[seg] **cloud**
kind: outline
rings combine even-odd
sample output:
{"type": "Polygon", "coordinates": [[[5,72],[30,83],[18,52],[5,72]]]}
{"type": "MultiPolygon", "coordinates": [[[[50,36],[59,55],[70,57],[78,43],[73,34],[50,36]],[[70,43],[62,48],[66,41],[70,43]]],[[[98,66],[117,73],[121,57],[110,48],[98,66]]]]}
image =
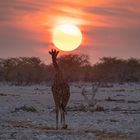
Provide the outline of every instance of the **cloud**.
{"type": "Polygon", "coordinates": [[[34,49],[41,46],[42,44],[40,43],[42,43],[38,38],[38,34],[35,32],[31,32],[25,29],[14,27],[9,26],[5,25],[7,26],[2,26],[0,30],[1,30],[0,35],[0,55],[1,57],[8,56],[16,56],[16,55],[21,56],[28,55],[26,54],[34,55],[34,49]]]}
{"type": "Polygon", "coordinates": [[[140,12],[134,11],[130,9],[124,8],[122,8],[118,7],[120,8],[110,7],[88,7],[84,9],[87,10],[85,11],[99,15],[108,16],[116,16],[126,18],[135,18],[139,17],[140,19],[140,12]]]}
{"type": "Polygon", "coordinates": [[[85,38],[82,45],[88,47],[80,47],[77,51],[81,52],[86,52],[93,58],[103,55],[122,56],[135,56],[139,57],[138,53],[140,50],[139,43],[140,45],[140,29],[139,25],[140,21],[140,1],[135,2],[132,0],[110,0],[102,1],[84,0],[76,1],[62,0],[64,1],[56,0],[50,0],[46,1],[42,0],[2,0],[0,3],[0,56],[23,55],[37,55],[41,56],[42,54],[38,52],[39,48],[46,48],[51,40],[51,29],[58,24],[68,22],[78,25],[81,29],[85,38]]]}

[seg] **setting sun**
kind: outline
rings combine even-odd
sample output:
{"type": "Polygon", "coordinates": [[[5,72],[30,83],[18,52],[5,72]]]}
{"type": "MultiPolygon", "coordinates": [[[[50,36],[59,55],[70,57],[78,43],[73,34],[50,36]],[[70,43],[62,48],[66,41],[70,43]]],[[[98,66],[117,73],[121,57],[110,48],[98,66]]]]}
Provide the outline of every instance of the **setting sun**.
{"type": "Polygon", "coordinates": [[[78,48],[82,41],[82,34],[80,30],[77,26],[70,24],[63,24],[61,25],[60,25],[55,28],[54,27],[53,34],[53,38],[52,40],[55,46],[59,49],[65,51],[71,51],[76,49],[77,48],[78,48]]]}

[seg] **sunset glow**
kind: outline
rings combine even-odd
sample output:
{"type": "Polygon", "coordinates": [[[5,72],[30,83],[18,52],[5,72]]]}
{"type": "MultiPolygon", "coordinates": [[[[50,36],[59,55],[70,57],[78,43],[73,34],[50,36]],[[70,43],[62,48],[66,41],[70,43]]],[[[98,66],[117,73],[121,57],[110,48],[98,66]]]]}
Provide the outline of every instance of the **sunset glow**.
{"type": "Polygon", "coordinates": [[[70,24],[64,24],[57,26],[53,31],[53,38],[52,40],[55,46],[59,49],[65,51],[71,51],[76,49],[80,45],[82,40],[82,36],[81,32],[78,27],[75,26],[70,24]]]}
{"type": "Polygon", "coordinates": [[[3,140],[36,140],[63,139],[73,140],[140,140],[140,0],[0,0],[0,125],[0,139],[3,140]]]}
{"type": "Polygon", "coordinates": [[[79,32],[79,37],[76,37],[79,43],[76,43],[78,48],[73,50],[72,52],[61,52],[64,53],[70,53],[87,54],[90,58],[93,63],[97,62],[101,56],[112,56],[126,58],[136,56],[134,57],[139,57],[140,47],[139,48],[140,40],[139,38],[140,34],[140,25],[139,27],[140,19],[140,1],[135,2],[132,0],[102,0],[98,1],[88,0],[78,0],[74,1],[62,0],[63,1],[57,0],[48,1],[40,0],[12,0],[15,2],[11,2],[10,0],[2,0],[0,6],[0,53],[1,57],[33,56],[37,56],[44,60],[49,57],[47,54],[48,50],[51,49],[49,44],[52,43],[56,46],[63,46],[60,50],[69,49],[72,45],[71,46],[72,41],[71,40],[75,33],[67,28],[67,36],[71,36],[71,39],[66,38],[66,36],[59,39],[58,35],[61,36],[65,36],[60,33],[64,29],[61,29],[58,34],[58,30],[57,31],[57,35],[54,35],[56,31],[53,31],[60,25],[68,24],[73,25],[79,28],[82,33],[82,43],[79,32]],[[65,39],[62,41],[57,41],[63,38],[65,39]],[[72,32],[73,35],[68,34],[72,32]]]}

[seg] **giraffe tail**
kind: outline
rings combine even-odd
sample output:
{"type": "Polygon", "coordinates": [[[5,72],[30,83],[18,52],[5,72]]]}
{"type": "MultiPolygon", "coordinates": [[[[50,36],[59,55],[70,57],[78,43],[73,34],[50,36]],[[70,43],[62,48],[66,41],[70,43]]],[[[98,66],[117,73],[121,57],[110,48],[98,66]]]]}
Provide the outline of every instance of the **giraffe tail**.
{"type": "Polygon", "coordinates": [[[61,104],[61,107],[64,113],[67,114],[67,113],[63,104],[61,104]]]}
{"type": "Polygon", "coordinates": [[[65,112],[65,109],[63,104],[61,104],[61,107],[64,112],[65,112]]]}
{"type": "Polygon", "coordinates": [[[64,105],[62,100],[60,100],[60,106],[64,113],[66,114],[65,106],[64,105]]]}

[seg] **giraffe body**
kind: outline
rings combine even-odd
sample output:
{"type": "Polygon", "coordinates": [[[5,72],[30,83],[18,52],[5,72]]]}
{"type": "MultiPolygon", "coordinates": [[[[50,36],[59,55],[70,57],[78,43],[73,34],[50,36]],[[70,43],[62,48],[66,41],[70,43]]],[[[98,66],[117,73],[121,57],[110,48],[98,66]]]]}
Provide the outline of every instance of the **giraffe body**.
{"type": "Polygon", "coordinates": [[[54,98],[56,113],[56,127],[58,130],[59,113],[60,115],[60,116],[62,128],[66,128],[68,126],[65,123],[65,109],[69,99],[70,95],[70,89],[68,83],[64,80],[63,75],[57,63],[57,59],[56,59],[59,52],[55,50],[52,50],[49,52],[52,57],[53,64],[55,71],[54,82],[52,86],[53,98],[54,98]]]}

